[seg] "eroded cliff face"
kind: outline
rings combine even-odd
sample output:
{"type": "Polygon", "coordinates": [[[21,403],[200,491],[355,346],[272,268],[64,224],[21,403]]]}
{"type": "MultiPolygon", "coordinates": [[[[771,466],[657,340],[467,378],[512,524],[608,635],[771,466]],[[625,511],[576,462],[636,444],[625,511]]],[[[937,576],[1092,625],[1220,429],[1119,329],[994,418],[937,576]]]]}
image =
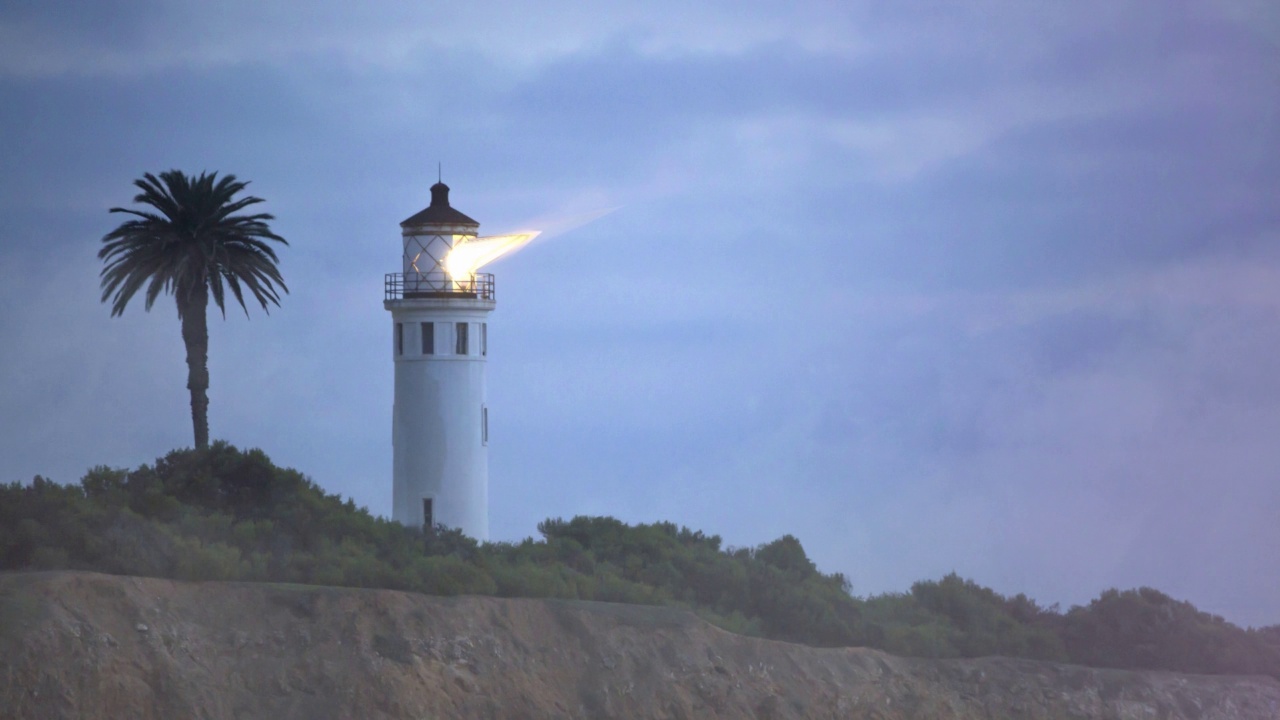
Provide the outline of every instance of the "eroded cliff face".
{"type": "Polygon", "coordinates": [[[820,649],[735,636],[712,627],[686,612],[660,608],[562,601],[429,597],[398,592],[244,583],[191,583],[79,573],[0,574],[0,717],[7,718],[670,718],[999,718],[1280,719],[1280,682],[1267,678],[1215,677],[1107,670],[997,658],[951,661],[898,658],[867,649],[820,649]]]}

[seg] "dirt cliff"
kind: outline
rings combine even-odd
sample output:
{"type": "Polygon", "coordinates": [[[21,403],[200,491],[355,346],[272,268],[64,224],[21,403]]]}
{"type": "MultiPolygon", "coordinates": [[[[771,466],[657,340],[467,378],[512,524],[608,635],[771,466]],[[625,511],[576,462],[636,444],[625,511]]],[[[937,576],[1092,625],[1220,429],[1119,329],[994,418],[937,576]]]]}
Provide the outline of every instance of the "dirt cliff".
{"type": "Polygon", "coordinates": [[[678,610],[613,604],[473,597],[438,598],[391,591],[244,583],[191,583],[84,573],[16,573],[0,575],[0,718],[550,718],[966,718],[1280,719],[1280,682],[1269,678],[1200,676],[1109,670],[1007,659],[939,660],[900,658],[865,649],[818,649],[731,635],[678,610]]]}

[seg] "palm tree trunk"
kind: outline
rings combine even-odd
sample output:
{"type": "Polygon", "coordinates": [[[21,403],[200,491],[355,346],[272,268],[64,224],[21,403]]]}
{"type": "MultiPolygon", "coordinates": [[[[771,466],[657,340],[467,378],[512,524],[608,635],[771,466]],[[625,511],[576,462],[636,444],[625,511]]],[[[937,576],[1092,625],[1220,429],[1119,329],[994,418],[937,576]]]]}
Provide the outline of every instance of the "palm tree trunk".
{"type": "Polygon", "coordinates": [[[188,381],[195,445],[197,449],[208,448],[208,396],[209,376],[207,364],[208,340],[207,318],[206,314],[208,299],[207,286],[202,283],[189,297],[181,314],[182,335],[186,349],[186,360],[188,367],[188,381]]]}

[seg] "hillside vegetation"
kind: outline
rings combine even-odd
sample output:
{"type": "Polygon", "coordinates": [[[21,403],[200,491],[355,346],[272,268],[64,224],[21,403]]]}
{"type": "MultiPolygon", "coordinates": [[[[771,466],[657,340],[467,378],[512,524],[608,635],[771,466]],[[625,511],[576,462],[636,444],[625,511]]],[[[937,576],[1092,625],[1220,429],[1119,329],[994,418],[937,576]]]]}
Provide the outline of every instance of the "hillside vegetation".
{"type": "Polygon", "coordinates": [[[1063,613],[1020,595],[1007,597],[955,575],[915,583],[908,592],[856,598],[845,576],[820,572],[790,534],[755,548],[724,548],[720,538],[667,523],[631,526],[604,516],[540,522],[541,540],[478,544],[457,532],[439,527],[425,532],[379,518],[321,489],[296,470],[275,467],[261,450],[242,451],[220,442],[207,449],[177,451],[135,470],[95,467],[76,485],[60,485],[38,477],[30,484],[0,485],[0,570],[73,569],[189,580],[247,580],[407,590],[436,595],[476,594],[509,597],[550,597],[686,607],[723,628],[744,634],[821,646],[869,646],[900,655],[938,657],[1012,656],[1106,667],[1158,669],[1211,674],[1266,674],[1280,679],[1280,626],[1245,630],[1153,589],[1108,590],[1087,605],[1063,613]]]}

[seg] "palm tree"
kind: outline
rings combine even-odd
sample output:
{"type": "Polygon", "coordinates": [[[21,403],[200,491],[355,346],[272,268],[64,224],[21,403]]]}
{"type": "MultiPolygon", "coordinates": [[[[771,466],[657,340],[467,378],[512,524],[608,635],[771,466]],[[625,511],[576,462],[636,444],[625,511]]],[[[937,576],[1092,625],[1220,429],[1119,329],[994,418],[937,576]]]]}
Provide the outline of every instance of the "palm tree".
{"type": "Polygon", "coordinates": [[[97,256],[106,264],[101,272],[102,302],[112,301],[112,317],[120,316],[136,292],[146,286],[145,307],[148,312],[161,292],[174,295],[185,347],[195,444],[198,449],[208,447],[208,336],[206,312],[210,294],[225,318],[225,285],[248,316],[243,293],[246,288],[268,313],[268,302],[279,305],[278,289],[288,292],[276,265],[278,258],[266,240],[289,244],[272,232],[266,222],[275,218],[269,214],[238,215],[234,214],[263,200],[253,196],[232,199],[248,185],[229,174],[218,180],[217,173],[203,173],[193,178],[175,169],[155,175],[147,173],[133,184],[142,190],[132,201],[149,206],[155,212],[114,207],[109,212],[136,215],[102,238],[103,246],[97,256]]]}

